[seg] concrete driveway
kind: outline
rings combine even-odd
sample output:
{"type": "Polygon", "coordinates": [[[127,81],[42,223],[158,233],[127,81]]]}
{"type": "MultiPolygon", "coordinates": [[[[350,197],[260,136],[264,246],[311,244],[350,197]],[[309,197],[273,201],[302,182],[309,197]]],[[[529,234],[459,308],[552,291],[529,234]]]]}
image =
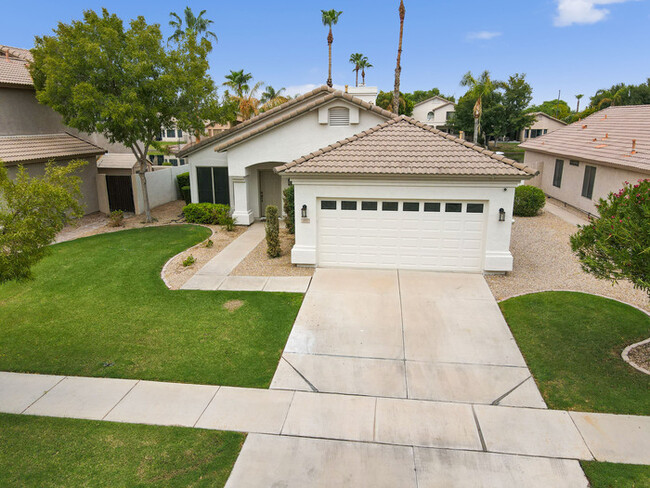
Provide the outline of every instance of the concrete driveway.
{"type": "Polygon", "coordinates": [[[546,407],[493,296],[482,275],[387,270],[317,269],[286,346],[271,388],[388,397],[533,407],[546,407]]]}

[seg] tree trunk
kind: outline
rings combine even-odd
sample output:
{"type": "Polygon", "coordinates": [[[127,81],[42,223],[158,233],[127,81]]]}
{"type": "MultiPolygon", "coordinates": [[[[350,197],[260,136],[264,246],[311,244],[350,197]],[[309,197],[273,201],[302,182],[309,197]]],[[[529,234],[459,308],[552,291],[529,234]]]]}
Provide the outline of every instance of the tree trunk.
{"type": "Polygon", "coordinates": [[[358,83],[359,67],[355,68],[355,86],[358,87],[358,83]]]}
{"type": "Polygon", "coordinates": [[[365,69],[362,69],[362,83],[364,87],[365,85],[365,69]]]}
{"type": "Polygon", "coordinates": [[[330,25],[329,31],[328,38],[327,36],[329,57],[328,64],[328,73],[327,86],[331,88],[333,85],[331,73],[332,69],[332,50],[333,36],[331,27],[330,25]]]}
{"type": "Polygon", "coordinates": [[[479,118],[477,117],[475,117],[474,122],[474,128],[473,139],[473,143],[476,144],[478,143],[479,120],[479,118]]]}
{"type": "Polygon", "coordinates": [[[579,112],[580,100],[579,98],[577,101],[577,103],[576,112],[578,113],[579,112]]]}
{"type": "Polygon", "coordinates": [[[147,165],[146,153],[148,152],[149,144],[145,144],[144,148],[141,152],[138,146],[134,144],[131,148],[139,164],[139,174],[145,209],[146,223],[150,223],[153,222],[148,194],[147,183],[145,174],[147,165]]]}
{"type": "Polygon", "coordinates": [[[402,43],[403,35],[403,29],[405,13],[405,8],[402,0],[400,0],[399,12],[400,22],[400,27],[398,49],[397,60],[395,72],[395,79],[393,97],[392,103],[393,107],[393,113],[398,114],[399,112],[399,96],[400,86],[401,64],[402,43]]]}

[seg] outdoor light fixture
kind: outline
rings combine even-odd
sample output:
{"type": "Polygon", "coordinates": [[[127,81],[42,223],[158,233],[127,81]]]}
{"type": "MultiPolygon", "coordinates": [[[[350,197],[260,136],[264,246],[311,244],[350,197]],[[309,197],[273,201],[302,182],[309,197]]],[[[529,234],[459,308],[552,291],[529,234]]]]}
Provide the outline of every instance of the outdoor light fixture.
{"type": "Polygon", "coordinates": [[[307,218],[307,205],[305,204],[304,203],[301,210],[301,214],[302,218],[307,218]]]}
{"type": "Polygon", "coordinates": [[[499,221],[504,223],[506,214],[504,208],[500,208],[499,211],[499,221]]]}

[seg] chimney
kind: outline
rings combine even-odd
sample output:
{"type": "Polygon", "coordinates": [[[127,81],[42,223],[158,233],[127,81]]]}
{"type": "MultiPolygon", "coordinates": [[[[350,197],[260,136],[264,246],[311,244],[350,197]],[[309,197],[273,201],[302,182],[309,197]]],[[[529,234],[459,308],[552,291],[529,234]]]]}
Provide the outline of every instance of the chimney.
{"type": "Polygon", "coordinates": [[[636,145],[636,139],[632,139],[632,149],[631,154],[636,154],[636,149],[635,151],[636,145]]]}
{"type": "Polygon", "coordinates": [[[362,86],[354,87],[346,85],[346,91],[347,93],[371,104],[376,104],[376,100],[378,93],[378,87],[366,86],[362,86]]]}

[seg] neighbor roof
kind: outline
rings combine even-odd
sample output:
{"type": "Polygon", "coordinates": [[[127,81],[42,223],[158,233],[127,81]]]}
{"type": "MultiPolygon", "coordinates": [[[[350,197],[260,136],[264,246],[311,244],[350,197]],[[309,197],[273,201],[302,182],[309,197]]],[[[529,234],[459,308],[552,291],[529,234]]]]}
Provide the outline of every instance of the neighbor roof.
{"type": "Polygon", "coordinates": [[[436,99],[440,100],[446,103],[443,103],[445,104],[439,106],[444,106],[448,104],[452,104],[455,105],[455,103],[440,96],[436,95],[437,96],[434,96],[419,102],[414,105],[415,106],[426,103],[427,102],[436,99]]]}
{"type": "Polygon", "coordinates": [[[6,55],[26,61],[30,62],[33,61],[33,56],[30,50],[26,49],[8,46],[4,45],[0,45],[0,54],[6,55]]]}
{"type": "Polygon", "coordinates": [[[29,50],[2,45],[0,45],[0,84],[11,85],[15,85],[23,87],[30,87],[34,85],[28,68],[28,63],[34,60],[29,50]]]}
{"type": "Polygon", "coordinates": [[[567,125],[567,123],[550,115],[543,112],[533,112],[529,115],[542,116],[548,118],[564,125],[567,125]]]}
{"type": "Polygon", "coordinates": [[[536,174],[531,168],[469,142],[443,132],[406,116],[400,116],[372,128],[319,150],[285,165],[275,168],[276,172],[282,172],[288,174],[352,174],[375,175],[424,175],[447,176],[512,176],[520,178],[529,178],[536,174]]]}
{"type": "Polygon", "coordinates": [[[46,161],[50,159],[59,159],[86,156],[91,156],[105,153],[105,150],[97,146],[72,135],[68,133],[58,133],[56,134],[34,135],[0,136],[0,160],[6,163],[46,161]]]}
{"type": "Polygon", "coordinates": [[[284,123],[289,120],[328,102],[337,99],[343,99],[387,118],[396,118],[395,114],[344,92],[323,85],[309,92],[299,96],[211,137],[206,138],[197,143],[186,146],[178,153],[179,157],[184,157],[208,145],[215,144],[214,151],[220,151],[271,128],[284,123]],[[281,113],[284,115],[274,118],[273,116],[281,113]]]}
{"type": "Polygon", "coordinates": [[[639,105],[635,106],[613,106],[595,113],[582,120],[521,144],[520,147],[532,151],[565,157],[569,159],[583,160],[650,173],[650,105],[639,105]]]}
{"type": "Polygon", "coordinates": [[[97,162],[97,168],[126,169],[132,170],[138,163],[137,159],[133,153],[106,153],[97,162]]]}

